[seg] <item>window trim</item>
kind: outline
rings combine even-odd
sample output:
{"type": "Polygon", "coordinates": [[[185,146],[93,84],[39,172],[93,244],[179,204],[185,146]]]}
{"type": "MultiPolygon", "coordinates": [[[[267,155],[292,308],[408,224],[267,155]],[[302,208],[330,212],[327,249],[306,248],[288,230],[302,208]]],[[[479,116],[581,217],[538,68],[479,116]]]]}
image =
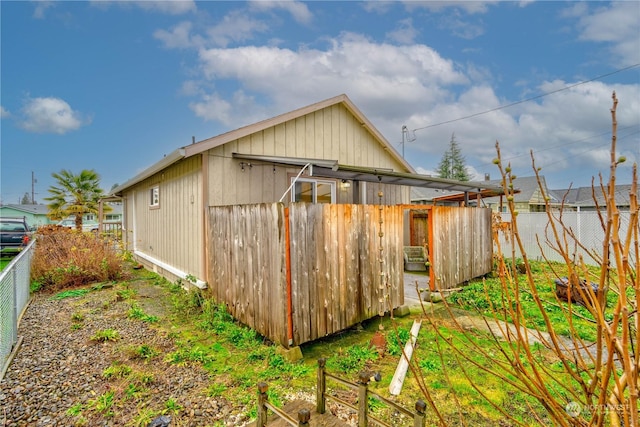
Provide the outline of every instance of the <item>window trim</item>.
{"type": "Polygon", "coordinates": [[[325,184],[330,186],[331,192],[331,199],[330,204],[334,204],[337,203],[337,192],[336,194],[337,181],[333,180],[326,180],[313,178],[299,177],[296,181],[295,177],[291,177],[291,183],[293,184],[290,201],[293,203],[297,202],[295,199],[296,195],[295,186],[298,182],[307,182],[313,184],[313,199],[312,203],[317,204],[317,188],[318,184],[325,184]]]}
{"type": "Polygon", "coordinates": [[[159,209],[160,207],[160,196],[159,185],[156,185],[149,188],[148,197],[149,195],[149,208],[152,209],[159,209]]]}

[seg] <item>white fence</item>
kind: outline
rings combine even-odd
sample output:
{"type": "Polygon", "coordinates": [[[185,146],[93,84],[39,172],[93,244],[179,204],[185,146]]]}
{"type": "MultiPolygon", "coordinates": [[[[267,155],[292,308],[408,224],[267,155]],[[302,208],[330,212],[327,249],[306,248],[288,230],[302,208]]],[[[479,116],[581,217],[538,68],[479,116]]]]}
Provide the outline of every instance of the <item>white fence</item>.
{"type": "MultiPolygon", "coordinates": [[[[576,239],[589,250],[601,255],[603,251],[604,230],[597,212],[593,211],[583,212],[562,212],[562,221],[575,237],[575,240],[567,235],[568,250],[578,261],[578,256],[582,255],[585,263],[593,265],[597,263],[586,251],[576,245],[576,239]]],[[[553,250],[548,241],[552,242],[553,246],[557,245],[546,213],[519,212],[516,219],[518,231],[527,256],[531,260],[543,260],[543,253],[550,261],[563,261],[559,254],[553,250]]],[[[620,212],[620,235],[623,240],[629,227],[630,212],[620,212]]],[[[503,254],[507,257],[511,257],[512,243],[506,240],[503,232],[500,239],[503,254]]],[[[560,213],[553,213],[555,223],[562,239],[562,229],[558,221],[560,213]]],[[[502,222],[511,222],[511,213],[502,213],[502,222]]],[[[516,243],[515,247],[516,257],[522,257],[516,243]]],[[[603,213],[603,221],[606,221],[606,213],[603,213]]]]}
{"type": "Polygon", "coordinates": [[[18,328],[19,320],[28,303],[30,296],[30,280],[31,262],[35,246],[35,241],[32,241],[25,249],[12,260],[0,274],[0,380],[3,378],[9,363],[11,354],[18,341],[18,328]]]}

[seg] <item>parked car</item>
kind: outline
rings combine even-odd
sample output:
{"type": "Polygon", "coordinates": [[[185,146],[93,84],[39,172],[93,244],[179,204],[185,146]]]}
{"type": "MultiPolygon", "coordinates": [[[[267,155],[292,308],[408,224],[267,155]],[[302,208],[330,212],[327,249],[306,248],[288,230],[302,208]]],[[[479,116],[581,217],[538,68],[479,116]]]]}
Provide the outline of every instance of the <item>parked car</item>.
{"type": "Polygon", "coordinates": [[[31,232],[25,218],[3,217],[0,220],[0,252],[19,251],[23,249],[27,245],[31,238],[31,232]]]}
{"type": "MultiPolygon", "coordinates": [[[[85,232],[92,232],[90,231],[97,232],[98,230],[98,225],[100,225],[96,222],[88,222],[84,221],[82,225],[82,231],[85,232]]],[[[64,227],[70,228],[75,230],[76,228],[75,220],[73,219],[64,219],[57,224],[64,227]]]]}

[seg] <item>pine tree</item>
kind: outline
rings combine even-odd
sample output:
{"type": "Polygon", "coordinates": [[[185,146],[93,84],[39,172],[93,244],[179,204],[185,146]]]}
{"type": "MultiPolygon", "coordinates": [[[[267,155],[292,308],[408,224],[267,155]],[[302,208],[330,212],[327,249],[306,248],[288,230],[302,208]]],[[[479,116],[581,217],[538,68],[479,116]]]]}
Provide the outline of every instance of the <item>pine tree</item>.
{"type": "Polygon", "coordinates": [[[460,181],[469,181],[470,177],[466,169],[465,159],[455,139],[455,134],[452,135],[448,150],[444,154],[437,169],[438,177],[448,179],[452,179],[460,181]]]}
{"type": "Polygon", "coordinates": [[[30,193],[25,192],[20,202],[20,204],[26,205],[27,204],[31,204],[33,203],[29,194],[30,193]]]}

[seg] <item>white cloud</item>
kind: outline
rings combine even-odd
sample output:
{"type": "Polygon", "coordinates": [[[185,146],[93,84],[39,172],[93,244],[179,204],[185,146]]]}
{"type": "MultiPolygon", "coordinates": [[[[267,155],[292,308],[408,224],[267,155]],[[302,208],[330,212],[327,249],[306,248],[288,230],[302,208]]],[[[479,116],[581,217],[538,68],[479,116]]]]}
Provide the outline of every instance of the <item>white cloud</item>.
{"type": "Polygon", "coordinates": [[[256,33],[265,33],[269,28],[265,22],[251,18],[242,11],[236,10],[226,15],[220,23],[206,30],[209,40],[216,46],[225,47],[233,42],[240,42],[252,39],[256,33]]]}
{"type": "Polygon", "coordinates": [[[231,114],[234,108],[231,103],[227,101],[217,94],[206,94],[202,96],[202,101],[190,103],[189,106],[197,116],[207,120],[216,120],[228,126],[231,122],[231,114]]]}
{"type": "Polygon", "coordinates": [[[0,106],[0,118],[7,118],[11,117],[11,113],[2,106],[0,106]]]}
{"type": "Polygon", "coordinates": [[[35,2],[36,7],[35,7],[34,11],[33,16],[35,19],[44,19],[46,11],[51,7],[55,6],[54,2],[52,1],[46,1],[42,0],[44,1],[39,1],[35,2]]]}
{"type": "Polygon", "coordinates": [[[117,0],[91,0],[90,2],[92,6],[105,9],[114,4],[124,8],[135,6],[147,11],[156,12],[171,15],[179,15],[197,11],[197,7],[194,0],[141,0],[137,1],[117,0]]]}
{"type": "Polygon", "coordinates": [[[455,9],[471,14],[481,14],[486,13],[491,5],[498,3],[498,1],[452,1],[448,0],[442,1],[412,1],[411,0],[403,2],[408,10],[427,9],[433,12],[440,12],[446,9],[455,9]]]}
{"type": "Polygon", "coordinates": [[[299,23],[306,24],[311,23],[313,16],[306,4],[298,1],[293,1],[289,0],[285,1],[270,1],[260,0],[251,2],[251,8],[255,10],[267,10],[282,9],[290,13],[294,20],[299,23]]]}
{"type": "MultiPolygon", "coordinates": [[[[359,34],[344,33],[327,40],[325,47],[291,49],[274,46],[255,46],[199,48],[200,80],[193,78],[183,86],[183,93],[196,97],[189,107],[200,117],[234,128],[251,123],[343,93],[348,95],[397,150],[401,151],[402,125],[416,130],[416,140],[405,144],[406,159],[418,170],[435,170],[453,132],[459,142],[469,168],[475,179],[483,179],[485,174],[498,175],[492,159],[496,157],[495,144],[499,140],[503,159],[519,169],[518,174],[524,176],[532,175],[530,150],[535,150],[536,163],[549,173],[575,167],[578,175],[583,171],[608,170],[608,151],[610,124],[611,91],[616,90],[621,101],[618,119],[620,126],[637,126],[640,112],[640,85],[613,85],[600,82],[585,84],[541,98],[484,114],[488,111],[514,101],[500,98],[489,84],[493,79],[488,69],[473,63],[455,64],[427,45],[411,42],[410,34],[404,39],[410,44],[402,45],[375,42],[359,34]],[[226,92],[222,82],[231,81],[234,92],[226,92]]],[[[538,86],[528,97],[561,89],[576,83],[550,80],[538,86]]],[[[630,159],[640,156],[637,152],[638,139],[631,136],[619,148],[630,159]]],[[[412,22],[406,21],[399,27],[410,28],[412,22]]]]}
{"type": "Polygon", "coordinates": [[[22,128],[28,131],[38,133],[52,133],[63,134],[78,129],[86,122],[77,111],[72,110],[69,104],[61,99],[48,97],[46,98],[35,98],[27,100],[22,110],[23,118],[20,124],[22,128]]]}
{"type": "Polygon", "coordinates": [[[340,38],[331,40],[327,50],[301,49],[297,51],[274,47],[261,47],[249,46],[230,49],[216,49],[200,50],[200,57],[204,76],[208,79],[235,79],[247,90],[258,93],[272,99],[275,105],[284,112],[289,108],[302,106],[310,100],[320,100],[345,92],[353,99],[368,103],[381,113],[396,110],[392,117],[407,117],[416,106],[432,104],[436,99],[447,98],[446,86],[468,83],[466,77],[454,67],[453,63],[442,58],[432,49],[425,45],[399,46],[373,43],[360,36],[344,33],[340,38]]]}
{"type": "Polygon", "coordinates": [[[593,41],[606,43],[611,46],[612,53],[617,62],[622,66],[632,65],[640,62],[640,27],[637,20],[640,15],[640,3],[636,1],[612,2],[603,7],[598,7],[593,13],[587,14],[588,10],[583,7],[578,9],[572,9],[574,15],[579,17],[580,40],[593,41]]]}
{"type": "Polygon", "coordinates": [[[197,7],[195,1],[191,0],[173,0],[169,1],[163,0],[156,1],[152,0],[144,0],[136,2],[136,3],[140,8],[151,11],[156,11],[162,13],[173,15],[178,15],[196,11],[197,7]]]}
{"type": "Polygon", "coordinates": [[[393,31],[387,33],[386,37],[391,40],[396,42],[400,44],[409,44],[413,43],[415,39],[419,32],[414,28],[411,17],[406,19],[401,20],[397,29],[393,31]]]}
{"type": "Polygon", "coordinates": [[[153,35],[157,39],[163,42],[164,46],[168,48],[188,48],[200,45],[200,38],[196,36],[192,40],[191,31],[193,26],[191,22],[185,21],[173,26],[170,31],[164,30],[156,30],[153,35]]]}

